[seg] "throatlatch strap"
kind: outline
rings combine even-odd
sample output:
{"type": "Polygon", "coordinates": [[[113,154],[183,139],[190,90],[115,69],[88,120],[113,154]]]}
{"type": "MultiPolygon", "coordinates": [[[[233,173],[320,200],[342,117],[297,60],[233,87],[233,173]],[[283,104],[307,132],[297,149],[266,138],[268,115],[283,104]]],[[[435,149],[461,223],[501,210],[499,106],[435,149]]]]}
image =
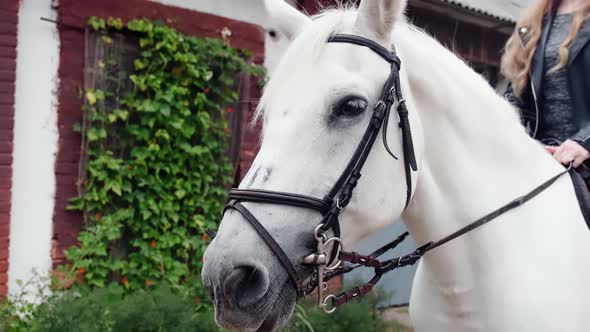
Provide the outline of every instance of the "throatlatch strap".
{"type": "Polygon", "coordinates": [[[282,266],[286,269],[298,292],[298,297],[303,296],[301,283],[299,275],[294,265],[280,246],[268,232],[259,222],[240,202],[233,200],[227,204],[226,208],[233,208],[242,214],[242,215],[251,225],[277,257],[282,266]]]}
{"type": "Polygon", "coordinates": [[[401,89],[401,85],[399,75],[396,75],[395,79],[396,95],[398,102],[397,109],[400,121],[399,125],[402,132],[402,144],[404,160],[405,178],[406,176],[407,195],[405,205],[406,209],[411,201],[412,193],[412,174],[411,170],[417,171],[417,163],[413,143],[413,139],[411,133],[411,129],[408,116],[408,111],[400,89],[401,89]]]}

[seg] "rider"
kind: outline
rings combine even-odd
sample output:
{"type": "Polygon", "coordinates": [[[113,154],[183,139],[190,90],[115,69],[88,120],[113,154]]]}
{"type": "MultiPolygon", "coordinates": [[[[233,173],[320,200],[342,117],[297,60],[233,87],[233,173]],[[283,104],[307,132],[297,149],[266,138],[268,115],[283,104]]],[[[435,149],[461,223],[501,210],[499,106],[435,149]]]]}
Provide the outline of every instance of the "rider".
{"type": "Polygon", "coordinates": [[[502,72],[510,82],[504,97],[520,111],[522,120],[532,137],[543,143],[548,151],[560,162],[564,164],[572,163],[577,168],[590,158],[590,86],[590,46],[586,47],[590,40],[590,22],[587,18],[590,12],[590,0],[536,0],[525,12],[508,42],[502,60],[502,72]]]}

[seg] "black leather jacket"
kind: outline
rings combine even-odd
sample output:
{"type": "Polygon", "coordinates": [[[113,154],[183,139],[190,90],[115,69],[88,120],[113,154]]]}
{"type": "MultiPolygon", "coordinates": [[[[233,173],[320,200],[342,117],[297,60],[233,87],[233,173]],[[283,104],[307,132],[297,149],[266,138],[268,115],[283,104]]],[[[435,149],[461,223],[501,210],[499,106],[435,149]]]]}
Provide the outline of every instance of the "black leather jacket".
{"type": "MultiPolygon", "coordinates": [[[[583,124],[581,128],[571,139],[576,141],[583,145],[586,149],[590,150],[590,45],[590,19],[587,19],[569,48],[570,52],[567,68],[567,74],[571,99],[576,121],[583,124]]],[[[539,112],[542,108],[543,99],[544,51],[554,15],[550,15],[544,20],[542,35],[532,61],[532,70],[530,83],[523,93],[521,97],[516,96],[510,85],[505,93],[506,99],[521,111],[521,118],[524,124],[528,129],[531,136],[535,138],[539,120],[539,112]]],[[[530,32],[528,27],[523,27],[518,30],[522,44],[526,44],[530,32]]]]}

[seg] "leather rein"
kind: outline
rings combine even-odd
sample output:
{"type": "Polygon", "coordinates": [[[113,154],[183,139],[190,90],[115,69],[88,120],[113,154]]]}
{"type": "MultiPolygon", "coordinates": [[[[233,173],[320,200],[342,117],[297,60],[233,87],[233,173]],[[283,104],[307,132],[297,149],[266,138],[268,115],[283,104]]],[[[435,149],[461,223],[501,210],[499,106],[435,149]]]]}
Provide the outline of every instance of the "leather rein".
{"type": "MultiPolygon", "coordinates": [[[[254,229],[273,252],[287,272],[297,291],[298,300],[317,289],[319,306],[329,313],[334,311],[337,306],[347,303],[368,293],[386,273],[402,267],[414,264],[426,253],[493,220],[504,213],[522,205],[548,188],[560,177],[568,171],[561,172],[525,195],[520,197],[438,241],[426,243],[411,253],[393,259],[380,261],[378,257],[397,246],[408,236],[407,232],[369,255],[362,255],[355,252],[344,251],[340,237],[339,215],[350,202],[353,192],[361,176],[361,172],[380,130],[386,150],[393,158],[398,159],[391,151],[387,143],[387,127],[391,108],[395,105],[398,114],[402,140],[403,158],[407,190],[405,207],[409,206],[412,196],[412,171],[417,171],[417,165],[406,104],[401,92],[399,74],[401,62],[395,51],[390,51],[370,39],[355,35],[335,34],[328,39],[327,43],[349,43],[369,48],[391,65],[390,74],[383,87],[381,95],[375,106],[368,126],[346,168],[328,193],[321,199],[315,197],[291,193],[256,189],[231,189],[229,196],[230,200],[223,212],[229,209],[238,211],[254,229]],[[317,244],[316,252],[304,257],[302,264],[316,266],[315,273],[306,279],[302,278],[293,262],[267,230],[241,202],[264,203],[300,207],[314,210],[322,215],[322,220],[313,233],[317,244]],[[365,284],[337,295],[329,295],[324,297],[323,293],[327,288],[327,281],[337,276],[350,272],[360,267],[369,267],[374,269],[374,277],[365,284]],[[333,236],[328,238],[328,230],[332,230],[333,236]],[[355,265],[343,266],[344,261],[355,265]],[[331,253],[326,252],[331,247],[331,253]]],[[[206,230],[211,237],[215,237],[215,231],[206,230]]]]}

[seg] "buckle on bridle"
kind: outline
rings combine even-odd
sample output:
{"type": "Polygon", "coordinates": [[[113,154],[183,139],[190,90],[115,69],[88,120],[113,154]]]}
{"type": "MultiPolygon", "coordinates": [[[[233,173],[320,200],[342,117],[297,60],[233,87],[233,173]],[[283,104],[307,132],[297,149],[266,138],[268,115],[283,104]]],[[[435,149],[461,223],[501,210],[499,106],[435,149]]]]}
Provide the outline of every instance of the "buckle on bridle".
{"type": "Polygon", "coordinates": [[[340,198],[339,196],[336,200],[335,204],[337,209],[340,211],[342,211],[344,207],[343,208],[340,204],[340,198]]]}
{"type": "Polygon", "coordinates": [[[375,110],[381,112],[383,112],[385,110],[386,106],[385,102],[383,100],[379,100],[375,105],[375,110]]]}

